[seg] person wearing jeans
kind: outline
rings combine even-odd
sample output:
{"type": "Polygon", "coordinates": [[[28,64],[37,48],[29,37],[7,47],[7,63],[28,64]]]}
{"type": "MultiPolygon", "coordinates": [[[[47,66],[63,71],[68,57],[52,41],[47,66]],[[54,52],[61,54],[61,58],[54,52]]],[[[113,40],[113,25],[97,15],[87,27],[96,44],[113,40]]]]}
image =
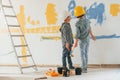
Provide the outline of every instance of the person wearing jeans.
{"type": "Polygon", "coordinates": [[[82,64],[81,65],[82,71],[83,73],[87,73],[87,69],[88,59],[88,51],[90,39],[90,34],[91,36],[91,38],[94,40],[96,40],[96,37],[94,35],[90,26],[90,22],[88,19],[87,20],[85,16],[84,16],[86,13],[83,7],[79,6],[76,6],[74,10],[74,14],[77,19],[78,17],[78,20],[75,25],[76,27],[76,31],[75,40],[74,47],[77,47],[78,45],[78,41],[79,41],[81,56],[81,60],[82,64]]]}
{"type": "Polygon", "coordinates": [[[74,69],[71,58],[70,53],[73,43],[74,39],[73,41],[73,36],[71,26],[69,22],[70,22],[71,18],[70,13],[66,11],[64,13],[64,23],[63,21],[62,25],[60,29],[62,41],[62,49],[63,47],[62,56],[62,62],[63,68],[67,68],[67,62],[68,60],[69,69],[74,69]]]}

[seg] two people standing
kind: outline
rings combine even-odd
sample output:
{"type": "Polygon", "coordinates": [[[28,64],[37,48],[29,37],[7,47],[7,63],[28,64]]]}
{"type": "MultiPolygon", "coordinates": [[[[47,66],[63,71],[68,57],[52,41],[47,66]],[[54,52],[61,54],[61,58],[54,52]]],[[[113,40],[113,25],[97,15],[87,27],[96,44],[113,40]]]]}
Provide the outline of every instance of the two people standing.
{"type": "Polygon", "coordinates": [[[77,19],[78,17],[78,20],[75,25],[76,27],[76,28],[75,42],[73,41],[73,37],[71,28],[70,23],[69,24],[71,18],[69,12],[65,12],[67,13],[61,28],[60,31],[61,31],[62,43],[63,50],[62,57],[62,61],[63,67],[66,67],[66,57],[68,60],[69,68],[72,69],[74,69],[73,65],[71,60],[70,53],[72,46],[75,47],[79,46],[78,45],[78,41],[79,42],[80,48],[79,47],[81,54],[81,60],[82,64],[81,65],[82,71],[83,73],[87,73],[88,56],[88,51],[90,39],[90,34],[91,36],[91,38],[94,40],[96,40],[96,37],[94,35],[90,26],[90,21],[87,19],[85,17],[86,12],[85,12],[84,8],[80,6],[76,6],[74,10],[74,15],[77,19]]]}

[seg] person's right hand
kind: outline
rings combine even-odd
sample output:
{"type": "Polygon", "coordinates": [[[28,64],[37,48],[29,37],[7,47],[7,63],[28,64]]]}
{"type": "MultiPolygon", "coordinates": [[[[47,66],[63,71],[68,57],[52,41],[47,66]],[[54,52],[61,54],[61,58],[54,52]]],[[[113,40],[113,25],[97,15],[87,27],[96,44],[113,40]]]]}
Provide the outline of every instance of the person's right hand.
{"type": "Polygon", "coordinates": [[[96,41],[96,37],[94,36],[92,36],[92,38],[95,42],[96,41]]]}
{"type": "Polygon", "coordinates": [[[66,43],[66,47],[68,51],[70,51],[69,44],[70,43],[66,43]]]}

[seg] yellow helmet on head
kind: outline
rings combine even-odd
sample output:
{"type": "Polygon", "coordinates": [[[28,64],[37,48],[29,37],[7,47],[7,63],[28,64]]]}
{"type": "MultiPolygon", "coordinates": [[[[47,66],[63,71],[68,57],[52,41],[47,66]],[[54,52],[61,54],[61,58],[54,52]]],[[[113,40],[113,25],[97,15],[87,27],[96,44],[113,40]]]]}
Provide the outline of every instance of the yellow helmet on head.
{"type": "Polygon", "coordinates": [[[81,16],[85,14],[86,14],[85,9],[81,6],[76,6],[74,9],[74,16],[77,17],[81,16]]]}

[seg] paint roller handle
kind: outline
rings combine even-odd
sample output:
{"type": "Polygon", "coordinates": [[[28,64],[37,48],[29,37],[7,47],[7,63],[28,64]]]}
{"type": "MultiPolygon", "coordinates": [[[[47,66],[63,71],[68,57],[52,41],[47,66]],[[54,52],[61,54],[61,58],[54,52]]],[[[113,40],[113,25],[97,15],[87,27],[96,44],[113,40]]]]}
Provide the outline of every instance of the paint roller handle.
{"type": "Polygon", "coordinates": [[[70,52],[71,57],[74,57],[73,52],[75,48],[76,47],[72,47],[72,50],[70,52]]]}

